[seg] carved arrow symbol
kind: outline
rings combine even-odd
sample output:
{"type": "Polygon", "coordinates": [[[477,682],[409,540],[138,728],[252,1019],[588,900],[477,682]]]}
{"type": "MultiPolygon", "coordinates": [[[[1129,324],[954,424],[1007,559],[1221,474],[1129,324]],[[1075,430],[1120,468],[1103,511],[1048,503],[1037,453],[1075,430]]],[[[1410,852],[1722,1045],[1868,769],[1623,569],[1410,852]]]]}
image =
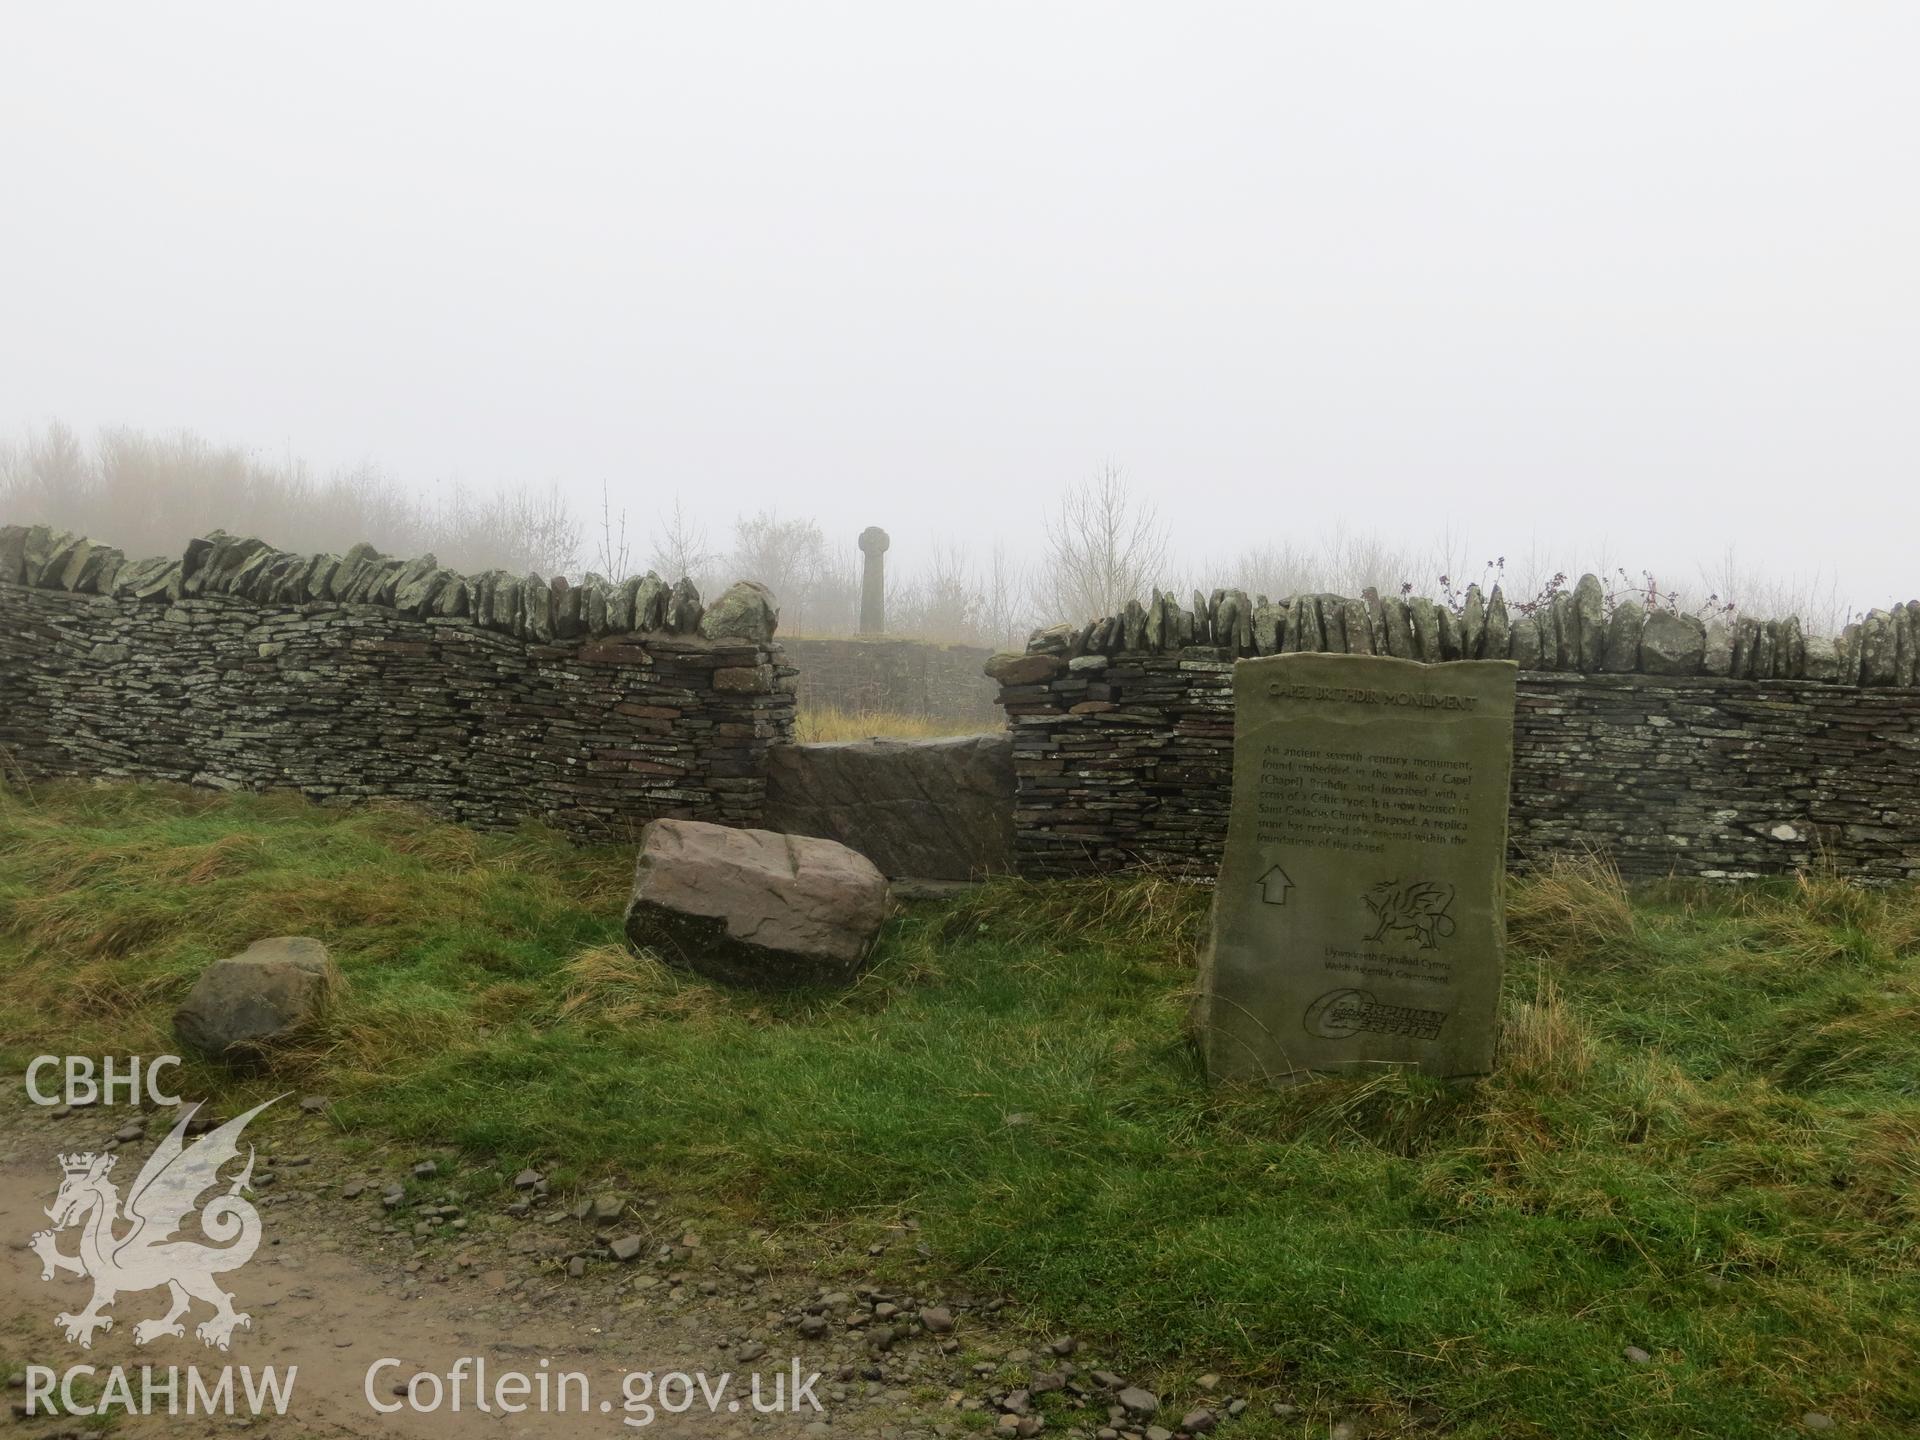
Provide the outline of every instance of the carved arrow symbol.
{"type": "Polygon", "coordinates": [[[1269,869],[1257,882],[1262,888],[1264,902],[1270,904],[1285,905],[1289,891],[1293,888],[1293,883],[1284,870],[1276,864],[1269,869]]]}

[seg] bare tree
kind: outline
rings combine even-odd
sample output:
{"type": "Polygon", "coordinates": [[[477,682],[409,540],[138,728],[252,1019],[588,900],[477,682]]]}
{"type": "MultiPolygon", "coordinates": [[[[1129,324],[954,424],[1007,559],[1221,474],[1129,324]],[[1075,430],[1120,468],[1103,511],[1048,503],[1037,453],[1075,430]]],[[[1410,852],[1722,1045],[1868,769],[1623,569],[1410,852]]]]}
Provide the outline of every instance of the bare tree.
{"type": "Polygon", "coordinates": [[[616,523],[611,509],[608,488],[603,479],[602,494],[601,536],[597,557],[600,573],[608,579],[616,582],[626,577],[629,569],[629,547],[627,533],[627,511],[622,507],[616,523]]]}
{"type": "Polygon", "coordinates": [[[781,518],[773,511],[764,511],[735,523],[735,547],[729,559],[731,577],[758,581],[771,589],[780,605],[784,627],[792,634],[837,634],[850,632],[858,612],[859,583],[850,555],[834,556],[817,521],[801,518],[781,518]]]}
{"type": "Polygon", "coordinates": [[[489,497],[475,504],[456,486],[446,507],[434,517],[430,536],[442,561],[459,569],[499,568],[534,571],[546,575],[571,573],[578,565],[584,540],[583,527],[555,483],[542,491],[519,490],[489,497]]]}
{"type": "Polygon", "coordinates": [[[979,638],[985,599],[976,579],[964,544],[935,542],[929,565],[914,580],[895,586],[889,600],[889,629],[895,633],[943,643],[972,643],[979,638]]]}
{"type": "Polygon", "coordinates": [[[1133,497],[1121,470],[1108,463],[1093,478],[1068,486],[1054,515],[1047,521],[1048,563],[1041,590],[1052,620],[1082,621],[1116,612],[1130,599],[1144,599],[1168,563],[1168,532],[1152,506],[1133,497]]]}
{"type": "Polygon", "coordinates": [[[1781,574],[1759,571],[1744,563],[1730,543],[1716,562],[1699,566],[1699,584],[1680,587],[1679,608],[1691,611],[1704,607],[1727,606],[1757,618],[1781,618],[1796,614],[1809,634],[1837,636],[1860,615],[1841,595],[1838,576],[1816,569],[1809,574],[1781,574]]]}
{"type": "Polygon", "coordinates": [[[983,600],[980,616],[981,638],[999,649],[1016,649],[1032,626],[1030,601],[1031,581],[1028,572],[1010,557],[1003,542],[995,541],[982,586],[983,600]]]}
{"type": "Polygon", "coordinates": [[[118,546],[137,556],[177,553],[188,539],[216,528],[251,534],[285,549],[339,551],[365,541],[392,555],[432,553],[452,568],[474,571],[492,568],[565,574],[580,557],[582,531],[556,485],[542,491],[523,489],[477,499],[453,484],[431,502],[416,501],[391,477],[368,463],[318,479],[292,455],[273,459],[239,447],[215,445],[188,431],[155,434],[127,427],[106,428],[91,449],[58,422],[0,449],[0,521],[48,524],[118,546]]]}
{"type": "Polygon", "coordinates": [[[1373,532],[1356,533],[1338,525],[1304,545],[1291,538],[1264,542],[1242,551],[1235,562],[1214,572],[1226,575],[1229,583],[1251,595],[1265,594],[1280,600],[1298,593],[1328,592],[1355,596],[1372,587],[1384,594],[1399,593],[1403,585],[1411,583],[1421,592],[1449,567],[1438,554],[1388,544],[1373,532]]]}
{"type": "Polygon", "coordinates": [[[672,509],[653,547],[649,562],[652,569],[670,582],[686,577],[692,578],[703,591],[709,588],[711,568],[718,556],[710,550],[708,537],[704,529],[686,515],[677,494],[672,509]]]}

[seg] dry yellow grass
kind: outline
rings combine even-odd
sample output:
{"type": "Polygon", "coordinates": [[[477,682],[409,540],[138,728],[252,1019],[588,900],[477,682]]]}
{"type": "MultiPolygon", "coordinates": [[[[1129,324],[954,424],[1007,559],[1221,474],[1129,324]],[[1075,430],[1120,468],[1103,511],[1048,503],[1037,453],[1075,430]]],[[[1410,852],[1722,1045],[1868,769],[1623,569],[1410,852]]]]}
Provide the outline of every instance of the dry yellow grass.
{"type": "Polygon", "coordinates": [[[1506,914],[1509,941],[1524,952],[1553,953],[1568,963],[1602,958],[1611,948],[1629,945],[1636,935],[1635,912],[1619,870],[1605,857],[1594,855],[1575,858],[1560,857],[1507,889],[1506,914]]]}
{"type": "Polygon", "coordinates": [[[1531,1086],[1557,1093],[1574,1093],[1585,1083],[1595,1063],[1595,1042],[1591,1031],[1575,1014],[1550,972],[1541,966],[1527,996],[1511,998],[1505,1009],[1499,1065],[1516,1088],[1531,1086]]]}
{"type": "Polygon", "coordinates": [[[558,1019],[623,1027],[658,1019],[685,1020],[704,1013],[725,1011],[730,1001],[723,993],[670,967],[653,954],[616,942],[581,949],[564,965],[565,991],[555,1013],[558,1019]]]}
{"type": "Polygon", "coordinates": [[[795,738],[802,743],[862,740],[872,738],[923,739],[986,733],[1001,727],[991,722],[942,720],[891,711],[848,711],[833,707],[801,706],[796,717],[795,738]]]}

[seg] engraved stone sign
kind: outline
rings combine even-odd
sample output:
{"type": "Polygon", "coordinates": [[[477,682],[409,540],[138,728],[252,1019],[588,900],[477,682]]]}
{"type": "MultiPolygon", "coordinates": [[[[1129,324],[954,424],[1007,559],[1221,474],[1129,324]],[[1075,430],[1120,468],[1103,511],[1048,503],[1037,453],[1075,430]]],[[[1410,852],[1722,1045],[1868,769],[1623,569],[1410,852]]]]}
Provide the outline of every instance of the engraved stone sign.
{"type": "Polygon", "coordinates": [[[1319,1072],[1352,1073],[1399,1063],[1442,1078],[1481,1075],[1491,1070],[1503,957],[1503,890],[1516,668],[1508,661],[1469,661],[1430,665],[1388,657],[1301,653],[1242,660],[1234,667],[1235,725],[1232,806],[1196,1020],[1212,1077],[1290,1083],[1319,1072]]]}

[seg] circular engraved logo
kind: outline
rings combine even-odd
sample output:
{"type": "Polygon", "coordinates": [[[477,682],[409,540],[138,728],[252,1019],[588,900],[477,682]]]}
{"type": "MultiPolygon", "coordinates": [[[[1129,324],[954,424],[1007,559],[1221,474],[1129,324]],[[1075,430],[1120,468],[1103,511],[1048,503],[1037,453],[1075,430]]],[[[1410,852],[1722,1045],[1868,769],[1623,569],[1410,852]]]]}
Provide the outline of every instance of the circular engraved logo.
{"type": "Polygon", "coordinates": [[[1333,991],[1321,996],[1308,1007],[1303,1018],[1303,1026],[1307,1033],[1321,1038],[1345,1038],[1357,1033],[1362,1027],[1363,1017],[1375,1003],[1371,994],[1360,990],[1348,988],[1333,991]]]}

